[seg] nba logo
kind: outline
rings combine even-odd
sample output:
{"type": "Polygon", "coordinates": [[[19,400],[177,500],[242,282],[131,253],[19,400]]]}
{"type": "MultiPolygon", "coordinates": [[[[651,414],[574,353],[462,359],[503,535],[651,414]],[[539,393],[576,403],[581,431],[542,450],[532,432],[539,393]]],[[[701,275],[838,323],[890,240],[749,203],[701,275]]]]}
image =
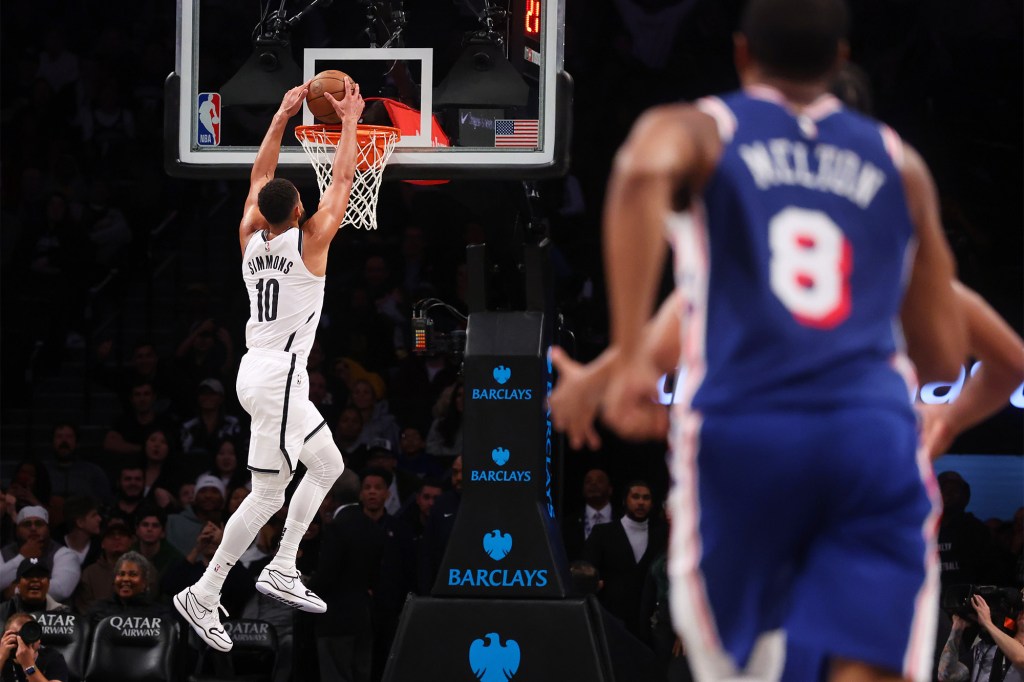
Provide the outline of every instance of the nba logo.
{"type": "Polygon", "coordinates": [[[218,146],[220,142],[221,98],[220,93],[199,93],[197,103],[197,145],[202,146],[218,146]]]}

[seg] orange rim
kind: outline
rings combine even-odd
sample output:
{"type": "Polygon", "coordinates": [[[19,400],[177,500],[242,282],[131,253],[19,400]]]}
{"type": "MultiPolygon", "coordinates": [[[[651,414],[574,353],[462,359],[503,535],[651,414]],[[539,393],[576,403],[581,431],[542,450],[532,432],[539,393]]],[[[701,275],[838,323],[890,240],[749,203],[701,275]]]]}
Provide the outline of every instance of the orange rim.
{"type": "MultiPolygon", "coordinates": [[[[328,141],[336,145],[340,139],[342,126],[337,124],[315,124],[309,125],[296,126],[295,135],[297,139],[314,141],[321,135],[328,141]]],[[[362,146],[369,141],[376,141],[377,147],[383,147],[383,139],[394,133],[396,141],[401,139],[402,133],[398,127],[360,124],[357,127],[357,138],[362,146]]]]}

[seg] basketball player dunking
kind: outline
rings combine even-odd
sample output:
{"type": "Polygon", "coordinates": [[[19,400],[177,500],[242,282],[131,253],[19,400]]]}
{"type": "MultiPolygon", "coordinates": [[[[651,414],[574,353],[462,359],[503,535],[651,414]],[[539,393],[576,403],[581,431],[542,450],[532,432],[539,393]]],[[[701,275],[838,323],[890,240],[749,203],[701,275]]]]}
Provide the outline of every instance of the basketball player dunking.
{"type": "Polygon", "coordinates": [[[257,590],[305,612],[323,613],[327,605],[301,582],[295,563],[298,545],[331,485],[344,470],[343,459],[323,418],[308,398],[306,363],[321,313],[329,246],[339,228],[349,200],[355,169],[357,124],[364,105],[357,85],[345,78],[346,94],[340,101],[326,94],[344,126],[334,159],[332,182],[323,193],[317,211],[306,221],[298,190],[289,180],[274,178],[283,133],[290,118],[299,110],[307,94],[308,82],[287,92],[263,140],[252,169],[250,188],[239,229],[243,279],[250,298],[250,317],[246,327],[247,352],[241,362],[236,382],[239,401],[252,417],[249,468],[252,472],[252,491],[226,525],[220,545],[199,582],[174,596],[175,607],[205,642],[218,651],[229,651],[233,646],[220,621],[220,594],[225,577],[260,529],[284,504],[286,488],[300,460],[308,470],[293,494],[279,551],[257,579],[257,590]]]}
{"type": "Polygon", "coordinates": [[[901,352],[900,317],[912,359],[925,380],[956,377],[966,348],[961,309],[952,303],[953,260],[941,232],[932,180],[921,158],[888,128],[844,108],[828,91],[831,78],[845,58],[846,9],[840,0],[750,0],[736,44],[736,60],[744,90],[724,97],[655,108],[640,119],[617,157],[606,208],[605,243],[615,357],[611,363],[602,418],[622,435],[640,437],[665,431],[665,413],[652,399],[658,374],[650,353],[641,352],[643,327],[651,312],[667,227],[674,248],[687,378],[672,416],[673,525],[670,558],[673,615],[698,680],[777,679],[786,637],[829,655],[833,680],[930,677],[939,576],[934,543],[937,497],[926,455],[920,453],[901,352]]]}

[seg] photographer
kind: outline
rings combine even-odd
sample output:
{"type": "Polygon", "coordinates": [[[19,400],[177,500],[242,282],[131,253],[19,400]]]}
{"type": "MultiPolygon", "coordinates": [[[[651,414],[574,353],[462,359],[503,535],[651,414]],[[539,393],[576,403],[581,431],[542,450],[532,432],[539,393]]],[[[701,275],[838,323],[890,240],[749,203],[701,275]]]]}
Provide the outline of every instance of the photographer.
{"type": "Polygon", "coordinates": [[[42,647],[40,641],[42,634],[42,629],[31,615],[24,613],[17,613],[6,621],[0,645],[0,682],[41,682],[54,681],[68,682],[68,668],[63,656],[57,651],[42,647]]]}
{"type": "Polygon", "coordinates": [[[977,623],[982,629],[971,646],[966,662],[961,659],[961,644],[964,633],[970,624],[968,619],[954,613],[952,629],[939,661],[938,672],[938,682],[1024,682],[1024,611],[1019,593],[1013,601],[1007,599],[1006,612],[996,618],[1013,620],[1015,633],[1012,637],[994,621],[989,605],[981,594],[973,593],[969,599],[975,612],[977,623]]]}

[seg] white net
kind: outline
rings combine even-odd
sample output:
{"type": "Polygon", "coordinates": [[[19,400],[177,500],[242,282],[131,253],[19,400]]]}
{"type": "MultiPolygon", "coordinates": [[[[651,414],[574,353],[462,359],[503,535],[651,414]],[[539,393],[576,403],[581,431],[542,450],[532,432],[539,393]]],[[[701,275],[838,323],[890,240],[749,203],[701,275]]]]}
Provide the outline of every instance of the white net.
{"type": "MultiPolygon", "coordinates": [[[[401,133],[395,128],[367,126],[358,126],[356,168],[348,205],[341,224],[366,229],[377,229],[377,203],[384,169],[401,133]]],[[[340,126],[325,126],[315,125],[297,127],[295,133],[315,170],[321,197],[331,182],[334,159],[340,134],[340,126]]]]}

